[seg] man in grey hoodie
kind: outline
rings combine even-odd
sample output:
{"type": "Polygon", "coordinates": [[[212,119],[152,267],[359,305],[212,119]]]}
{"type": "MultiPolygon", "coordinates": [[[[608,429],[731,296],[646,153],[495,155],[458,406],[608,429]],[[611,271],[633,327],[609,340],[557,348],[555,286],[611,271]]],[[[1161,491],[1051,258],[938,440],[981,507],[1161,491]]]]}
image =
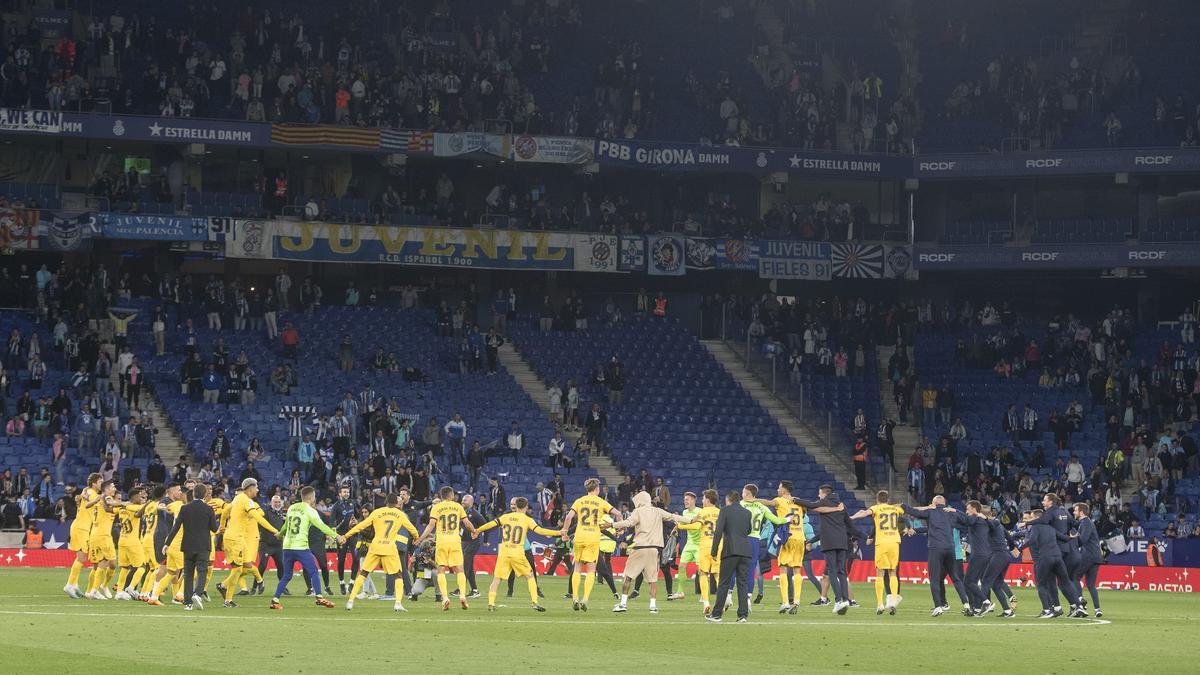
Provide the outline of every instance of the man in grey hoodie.
{"type": "Polygon", "coordinates": [[[641,574],[649,586],[650,603],[649,608],[651,613],[657,613],[656,598],[657,583],[659,571],[659,561],[664,544],[663,536],[664,522],[673,522],[677,524],[688,524],[693,518],[674,514],[652,505],[652,498],[648,492],[640,491],[632,497],[633,509],[628,518],[613,523],[614,529],[634,528],[633,542],[624,573],[624,582],[620,601],[612,610],[617,613],[626,611],[630,585],[641,574]]]}

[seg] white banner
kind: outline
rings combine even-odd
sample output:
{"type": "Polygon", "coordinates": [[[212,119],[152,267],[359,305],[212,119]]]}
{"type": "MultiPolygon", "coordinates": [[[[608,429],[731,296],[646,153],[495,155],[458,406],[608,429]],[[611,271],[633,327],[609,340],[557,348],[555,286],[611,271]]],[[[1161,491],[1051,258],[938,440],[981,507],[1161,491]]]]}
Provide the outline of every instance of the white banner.
{"type": "Polygon", "coordinates": [[[231,258],[260,259],[269,259],[273,257],[273,246],[274,222],[263,220],[236,220],[233,225],[233,231],[225,235],[225,256],[231,258]]]}
{"type": "Polygon", "coordinates": [[[618,272],[618,237],[614,235],[575,235],[574,271],[599,272],[618,272]]]}
{"type": "Polygon", "coordinates": [[[511,136],[507,135],[472,132],[462,133],[434,133],[434,155],[441,157],[452,157],[479,152],[499,157],[508,157],[510,153],[510,142],[511,136]]]}
{"type": "Polygon", "coordinates": [[[520,162],[531,162],[573,164],[588,164],[594,160],[594,139],[554,136],[539,136],[521,135],[513,139],[513,160],[520,162]]]}
{"type": "Polygon", "coordinates": [[[0,108],[0,130],[7,131],[18,131],[52,133],[60,133],[62,126],[63,113],[54,111],[36,110],[25,110],[5,108],[0,108]]]}

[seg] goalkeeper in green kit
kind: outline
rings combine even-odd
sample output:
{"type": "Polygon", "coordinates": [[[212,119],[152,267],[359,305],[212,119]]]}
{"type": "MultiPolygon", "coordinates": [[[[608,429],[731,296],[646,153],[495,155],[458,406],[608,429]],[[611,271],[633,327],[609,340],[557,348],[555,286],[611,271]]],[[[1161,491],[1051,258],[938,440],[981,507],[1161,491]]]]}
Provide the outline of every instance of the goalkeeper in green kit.
{"type": "Polygon", "coordinates": [[[305,486],[300,492],[301,501],[294,504],[287,511],[280,531],[283,553],[283,571],[269,609],[281,610],[280,597],[293,576],[295,564],[299,563],[305,573],[312,582],[318,606],[331,608],[335,605],[323,597],[320,583],[321,579],[315,557],[309,548],[308,538],[310,527],[314,526],[330,537],[337,537],[337,532],[324,523],[319,514],[313,506],[315,502],[315,488],[305,486]]]}
{"type": "MultiPolygon", "coordinates": [[[[679,591],[669,596],[669,600],[679,600],[685,597],[682,591],[683,583],[687,578],[687,567],[688,563],[699,565],[699,546],[701,534],[699,529],[687,531],[687,539],[681,553],[678,567],[679,581],[677,587],[679,591]]],[[[690,491],[683,494],[684,505],[683,516],[693,518],[698,514],[699,510],[696,506],[696,495],[690,491]]],[[[696,574],[696,593],[699,593],[700,574],[696,574]]]]}

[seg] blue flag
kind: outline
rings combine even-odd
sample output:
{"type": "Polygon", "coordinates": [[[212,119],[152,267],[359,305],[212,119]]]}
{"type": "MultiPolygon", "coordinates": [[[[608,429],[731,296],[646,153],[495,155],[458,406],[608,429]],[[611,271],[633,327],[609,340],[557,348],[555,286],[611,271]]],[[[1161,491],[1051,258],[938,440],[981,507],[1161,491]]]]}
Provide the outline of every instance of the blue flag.
{"type": "Polygon", "coordinates": [[[776,527],[768,548],[769,552],[773,555],[778,555],[778,552],[788,540],[790,537],[790,525],[776,527]]]}

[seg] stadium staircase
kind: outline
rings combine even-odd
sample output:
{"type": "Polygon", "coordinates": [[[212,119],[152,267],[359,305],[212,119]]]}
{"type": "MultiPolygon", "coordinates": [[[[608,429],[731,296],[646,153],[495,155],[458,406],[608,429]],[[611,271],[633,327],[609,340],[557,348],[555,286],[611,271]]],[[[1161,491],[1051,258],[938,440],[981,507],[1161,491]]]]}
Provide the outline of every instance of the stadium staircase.
{"type": "MultiPolygon", "coordinates": [[[[907,459],[920,440],[920,432],[917,426],[913,425],[914,418],[910,415],[909,424],[900,424],[899,408],[891,394],[893,385],[888,376],[888,364],[896,349],[894,346],[876,345],[878,365],[877,372],[881,404],[884,416],[897,423],[893,431],[894,449],[894,460],[898,469],[895,483],[891,488],[892,492],[902,491],[906,483],[905,471],[903,469],[907,464],[907,459]]],[[[914,413],[919,416],[922,412],[918,410],[914,413]]]]}
{"type": "Polygon", "coordinates": [[[847,487],[859,501],[865,504],[875,503],[870,490],[853,490],[848,487],[856,482],[851,463],[838,457],[820,438],[819,434],[800,421],[768,388],[756,375],[746,368],[740,356],[722,340],[700,340],[702,344],[721,366],[754,401],[765,410],[776,423],[819,464],[847,487]]]}
{"type": "Polygon", "coordinates": [[[178,462],[181,456],[185,458],[185,462],[190,466],[195,463],[195,459],[188,445],[184,442],[183,438],[163,409],[156,395],[152,394],[143,398],[142,411],[149,415],[158,432],[155,441],[155,451],[167,466],[171,467],[178,462]]]}
{"type": "MultiPolygon", "coordinates": [[[[548,384],[539,378],[511,341],[507,341],[499,350],[499,361],[507,372],[536,404],[548,421],[550,419],[551,411],[547,394],[548,384]]],[[[590,466],[608,486],[614,488],[623,481],[623,474],[609,456],[592,455],[587,459],[590,466]]],[[[572,446],[582,433],[561,429],[564,437],[572,446]]]]}

